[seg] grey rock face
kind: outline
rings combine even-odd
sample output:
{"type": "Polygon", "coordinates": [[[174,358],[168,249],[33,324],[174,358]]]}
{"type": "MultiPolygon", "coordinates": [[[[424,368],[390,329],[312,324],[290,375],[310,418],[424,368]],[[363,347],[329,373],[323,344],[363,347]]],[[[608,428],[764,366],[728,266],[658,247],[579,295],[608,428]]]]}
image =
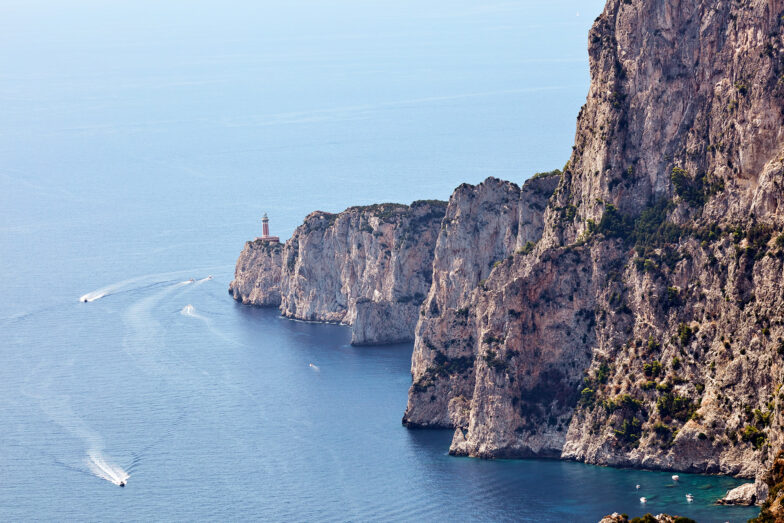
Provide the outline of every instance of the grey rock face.
{"type": "Polygon", "coordinates": [[[281,302],[280,287],[283,245],[279,243],[271,243],[258,240],[247,242],[238,259],[235,270],[235,279],[230,283],[229,291],[235,299],[243,303],[267,307],[278,307],[281,302]]]}
{"type": "MultiPolygon", "coordinates": [[[[483,457],[558,456],[592,463],[755,476],[768,464],[784,438],[781,428],[784,338],[784,223],[782,179],[784,172],[784,29],[782,1],[731,3],[610,0],[589,35],[592,82],[588,99],[579,116],[574,151],[543,214],[542,239],[528,252],[512,253],[506,240],[481,243],[482,249],[457,248],[472,241],[471,227],[486,220],[481,207],[464,204],[458,220],[450,217],[453,202],[470,200],[456,191],[435,253],[433,281],[417,331],[412,369],[414,379],[404,420],[414,425],[456,426],[451,452],[483,457]],[[485,253],[502,262],[492,270],[482,267],[485,253]]],[[[495,203],[497,220],[512,227],[502,199],[495,203]]]]}
{"type": "Polygon", "coordinates": [[[515,253],[516,247],[534,244],[542,234],[542,213],[558,181],[558,175],[529,180],[521,189],[515,184],[491,178],[476,186],[464,184],[457,188],[450,199],[435,249],[433,265],[433,283],[421,311],[422,315],[416,329],[416,337],[412,363],[413,384],[410,390],[408,405],[403,421],[410,426],[468,427],[468,412],[472,396],[477,341],[475,293],[496,266],[515,253]]]}
{"type": "Polygon", "coordinates": [[[592,85],[578,119],[574,150],[562,175],[531,179],[523,187],[493,179],[457,188],[446,207],[431,203],[353,208],[340,214],[312,213],[277,255],[245,246],[231,290],[236,298],[250,303],[278,304],[286,317],[352,324],[355,344],[403,340],[415,335],[411,387],[403,422],[412,427],[455,427],[451,453],[483,457],[550,456],[601,464],[758,476],[784,442],[784,291],[784,0],[734,2],[610,0],[588,36],[592,85]]]}
{"type": "Polygon", "coordinates": [[[446,206],[446,202],[420,201],[411,205],[387,204],[351,208],[339,214],[316,212],[310,214],[284,245],[262,247],[250,241],[240,257],[230,290],[236,299],[245,303],[264,306],[279,306],[283,316],[303,320],[342,323],[352,325],[352,344],[378,344],[412,340],[420,306],[431,284],[433,248],[446,206]]]}
{"type": "Polygon", "coordinates": [[[730,490],[727,493],[722,499],[718,501],[719,504],[730,505],[742,505],[749,506],[755,504],[757,501],[757,489],[754,483],[747,483],[745,484],[730,490]]]}

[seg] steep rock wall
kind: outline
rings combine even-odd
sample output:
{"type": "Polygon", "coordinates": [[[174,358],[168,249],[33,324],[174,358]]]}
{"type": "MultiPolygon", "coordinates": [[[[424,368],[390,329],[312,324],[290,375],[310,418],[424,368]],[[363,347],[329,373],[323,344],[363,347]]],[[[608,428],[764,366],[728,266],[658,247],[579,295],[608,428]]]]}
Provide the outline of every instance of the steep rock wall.
{"type": "Polygon", "coordinates": [[[266,307],[278,307],[281,302],[280,285],[283,254],[283,244],[266,242],[261,240],[247,241],[237,261],[234,280],[230,283],[229,292],[236,300],[243,303],[266,307]]]}
{"type": "Polygon", "coordinates": [[[238,261],[235,277],[229,288],[233,296],[244,303],[267,306],[278,306],[284,316],[302,320],[342,323],[352,325],[352,344],[392,343],[412,340],[420,306],[431,284],[433,250],[446,206],[446,202],[418,201],[411,205],[387,204],[350,208],[338,215],[316,211],[310,214],[284,245],[263,247],[249,241],[238,261]]]}
{"type": "Polygon", "coordinates": [[[476,186],[464,184],[457,188],[451,197],[436,245],[433,266],[433,283],[421,311],[422,316],[417,324],[415,345],[412,360],[413,381],[403,422],[410,426],[466,427],[468,423],[467,414],[473,392],[473,380],[477,338],[473,303],[476,289],[485,280],[496,265],[519,249],[530,250],[542,233],[542,214],[558,182],[558,172],[527,181],[522,189],[513,183],[491,178],[476,186]]]}
{"type": "Polygon", "coordinates": [[[458,373],[442,365],[427,398],[415,386],[428,360],[423,341],[438,338],[420,327],[438,325],[437,317],[420,322],[413,365],[414,381],[406,414],[425,411],[436,424],[457,426],[450,452],[482,457],[553,456],[597,463],[754,476],[769,462],[784,437],[781,428],[784,338],[784,243],[782,123],[784,79],[784,1],[733,2],[610,0],[588,36],[592,81],[587,103],[579,113],[574,151],[544,214],[542,239],[531,249],[500,263],[460,306],[469,313],[461,337],[472,341],[462,352],[473,365],[458,373]],[[460,415],[449,408],[459,396],[460,415]],[[427,411],[419,406],[427,400],[436,407],[427,411]]]}

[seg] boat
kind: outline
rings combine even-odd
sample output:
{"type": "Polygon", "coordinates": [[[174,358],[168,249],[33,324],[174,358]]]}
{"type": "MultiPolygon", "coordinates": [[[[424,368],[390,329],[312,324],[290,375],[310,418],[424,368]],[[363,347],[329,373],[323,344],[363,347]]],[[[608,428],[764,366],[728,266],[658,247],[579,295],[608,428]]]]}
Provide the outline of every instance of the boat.
{"type": "Polygon", "coordinates": [[[126,483],[124,480],[122,480],[119,482],[119,486],[121,487],[125,487],[126,483]]]}
{"type": "Polygon", "coordinates": [[[679,475],[672,475],[672,480],[674,481],[678,481],[679,479],[679,475]]]}
{"type": "Polygon", "coordinates": [[[639,502],[644,504],[648,501],[647,500],[645,497],[641,497],[639,502]]]}

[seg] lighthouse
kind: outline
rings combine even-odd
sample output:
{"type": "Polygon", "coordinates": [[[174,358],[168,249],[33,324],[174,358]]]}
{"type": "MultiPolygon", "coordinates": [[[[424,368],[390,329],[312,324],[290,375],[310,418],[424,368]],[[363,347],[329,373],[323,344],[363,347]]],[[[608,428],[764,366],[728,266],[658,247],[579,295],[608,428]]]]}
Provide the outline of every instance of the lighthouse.
{"type": "Polygon", "coordinates": [[[262,218],[262,236],[256,239],[266,242],[275,243],[279,243],[279,237],[275,236],[271,236],[269,233],[269,220],[267,214],[265,213],[262,218]]]}

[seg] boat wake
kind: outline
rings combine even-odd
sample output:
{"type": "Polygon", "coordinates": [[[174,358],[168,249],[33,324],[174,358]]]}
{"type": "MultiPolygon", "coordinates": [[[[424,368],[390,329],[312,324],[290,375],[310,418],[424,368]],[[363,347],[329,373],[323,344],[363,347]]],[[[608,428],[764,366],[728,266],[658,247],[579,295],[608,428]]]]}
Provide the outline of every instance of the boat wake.
{"type": "MultiPolygon", "coordinates": [[[[163,273],[149,274],[114,283],[87,293],[79,297],[79,301],[85,303],[92,302],[111,295],[150,286],[169,283],[174,279],[188,274],[192,270],[163,273]]],[[[212,279],[212,275],[197,280],[192,278],[188,280],[180,282],[177,286],[182,286],[192,284],[199,285],[212,279]]]]}
{"type": "MultiPolygon", "coordinates": [[[[102,451],[105,447],[104,439],[100,433],[91,427],[85,419],[74,409],[70,395],[60,393],[52,387],[56,376],[51,369],[42,363],[35,367],[26,381],[19,391],[26,396],[37,400],[41,409],[49,418],[53,422],[64,429],[71,435],[84,443],[87,454],[86,464],[88,470],[84,469],[85,462],[76,462],[70,464],[52,456],[55,463],[77,472],[88,473],[118,485],[124,484],[129,476],[122,468],[109,463],[103,455],[102,451]]],[[[74,362],[68,362],[65,367],[70,367],[74,362]]]]}
{"type": "Polygon", "coordinates": [[[87,464],[93,475],[119,486],[124,486],[130,476],[127,472],[120,467],[110,463],[97,451],[89,451],[87,464]]]}
{"type": "Polygon", "coordinates": [[[167,283],[177,276],[183,274],[183,271],[178,273],[166,273],[146,275],[114,283],[87,293],[79,297],[79,301],[85,303],[93,302],[102,298],[118,293],[158,284],[167,283]]]}
{"type": "Polygon", "coordinates": [[[213,279],[213,275],[209,275],[206,277],[195,281],[195,286],[198,286],[204,283],[213,279]]]}
{"type": "Polygon", "coordinates": [[[184,316],[202,320],[206,322],[207,318],[196,312],[194,306],[190,304],[188,304],[181,309],[180,313],[184,316]]]}
{"type": "Polygon", "coordinates": [[[79,301],[85,303],[94,301],[106,296],[106,292],[97,291],[93,291],[84,295],[79,298],[79,301]]]}

